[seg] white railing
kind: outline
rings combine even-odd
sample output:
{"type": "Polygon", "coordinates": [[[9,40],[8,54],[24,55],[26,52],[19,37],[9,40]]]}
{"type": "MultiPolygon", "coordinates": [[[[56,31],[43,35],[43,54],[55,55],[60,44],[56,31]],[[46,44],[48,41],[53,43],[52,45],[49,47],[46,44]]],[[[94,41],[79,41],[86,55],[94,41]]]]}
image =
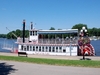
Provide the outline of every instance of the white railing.
{"type": "Polygon", "coordinates": [[[76,39],[77,40],[64,39],[40,39],[39,38],[38,43],[45,44],[68,44],[72,43],[73,44],[77,44],[78,40],[76,39]]]}
{"type": "MultiPolygon", "coordinates": [[[[17,42],[20,43],[24,42],[23,41],[23,38],[17,38],[17,42]]],[[[29,40],[28,38],[25,38],[25,41],[26,43],[30,41],[29,40]]]]}
{"type": "MultiPolygon", "coordinates": [[[[60,39],[38,39],[38,43],[43,44],[68,44],[72,43],[73,44],[77,44],[78,43],[78,39],[77,38],[75,39],[66,39],[62,38],[60,39]]],[[[21,38],[17,39],[18,44],[19,43],[22,43],[24,41],[22,40],[24,39],[21,38]]],[[[25,38],[25,43],[28,43],[29,41],[29,39],[27,38],[25,38]]]]}

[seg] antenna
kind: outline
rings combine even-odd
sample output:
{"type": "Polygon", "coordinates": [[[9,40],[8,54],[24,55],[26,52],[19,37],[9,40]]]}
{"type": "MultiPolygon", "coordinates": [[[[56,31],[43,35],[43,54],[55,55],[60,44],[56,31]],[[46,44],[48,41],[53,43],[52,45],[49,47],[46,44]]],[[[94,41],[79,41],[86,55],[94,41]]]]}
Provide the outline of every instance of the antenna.
{"type": "Polygon", "coordinates": [[[31,21],[31,31],[33,28],[33,23],[31,21]]]}
{"type": "Polygon", "coordinates": [[[35,27],[36,23],[35,23],[33,28],[35,29],[35,27]]]}
{"type": "Polygon", "coordinates": [[[35,25],[37,24],[35,22],[33,26],[33,24],[33,22],[31,22],[30,27],[31,30],[36,28],[34,26],[35,25]]]}

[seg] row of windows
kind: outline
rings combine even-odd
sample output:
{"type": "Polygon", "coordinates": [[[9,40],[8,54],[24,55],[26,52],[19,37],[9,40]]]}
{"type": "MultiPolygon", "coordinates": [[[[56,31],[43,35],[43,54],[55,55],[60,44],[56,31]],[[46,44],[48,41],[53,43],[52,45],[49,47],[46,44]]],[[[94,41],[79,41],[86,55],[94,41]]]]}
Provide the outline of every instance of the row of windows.
{"type": "Polygon", "coordinates": [[[34,35],[32,36],[37,35],[37,31],[30,31],[30,35],[34,35]]]}
{"type": "Polygon", "coordinates": [[[62,51],[62,47],[54,47],[48,46],[50,47],[44,46],[23,46],[22,44],[21,49],[21,50],[26,51],[33,51],[46,52],[66,52],[66,49],[63,49],[62,51]]]}

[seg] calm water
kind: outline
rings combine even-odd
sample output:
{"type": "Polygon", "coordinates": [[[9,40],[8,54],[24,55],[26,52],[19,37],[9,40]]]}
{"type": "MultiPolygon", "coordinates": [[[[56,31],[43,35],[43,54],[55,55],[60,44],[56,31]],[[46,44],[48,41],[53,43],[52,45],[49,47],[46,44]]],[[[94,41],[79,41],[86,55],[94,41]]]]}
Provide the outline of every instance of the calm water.
{"type": "Polygon", "coordinates": [[[8,44],[10,45],[8,46],[12,46],[17,47],[17,43],[16,45],[15,42],[17,40],[8,39],[0,38],[0,52],[12,52],[9,50],[2,49],[2,46],[5,44],[3,43],[8,44]]]}
{"type": "Polygon", "coordinates": [[[91,43],[93,46],[95,50],[96,56],[100,56],[100,40],[94,40],[96,41],[91,41],[91,43]]]}
{"type": "MultiPolygon", "coordinates": [[[[16,40],[8,39],[0,38],[0,52],[9,52],[11,51],[2,49],[2,44],[3,46],[4,42],[10,44],[10,45],[14,45],[16,48],[17,46],[15,43],[16,40]]],[[[100,56],[100,40],[95,40],[97,41],[91,41],[91,43],[93,46],[95,50],[96,56],[100,56]]]]}

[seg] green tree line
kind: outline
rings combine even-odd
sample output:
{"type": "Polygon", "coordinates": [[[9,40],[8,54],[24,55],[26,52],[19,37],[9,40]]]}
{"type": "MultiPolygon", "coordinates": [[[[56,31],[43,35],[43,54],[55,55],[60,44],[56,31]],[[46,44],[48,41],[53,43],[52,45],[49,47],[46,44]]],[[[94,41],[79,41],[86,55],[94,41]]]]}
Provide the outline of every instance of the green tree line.
{"type": "Polygon", "coordinates": [[[0,38],[6,38],[6,34],[0,34],[0,38]]]}
{"type": "Polygon", "coordinates": [[[83,26],[87,29],[87,34],[88,32],[89,36],[100,36],[100,28],[94,28],[96,27],[91,28],[87,28],[89,27],[85,24],[77,24],[73,26],[72,29],[78,29],[80,33],[80,29],[81,30],[83,26]]]}
{"type": "MultiPolygon", "coordinates": [[[[11,39],[18,39],[15,37],[17,36],[18,37],[22,37],[23,35],[22,30],[17,29],[16,31],[12,31],[6,34],[0,34],[0,38],[4,38],[11,39]],[[15,35],[16,35],[16,36],[15,36],[15,35]]],[[[29,30],[25,30],[25,37],[28,37],[29,35],[29,30]]]]}
{"type": "MultiPolygon", "coordinates": [[[[88,32],[89,36],[100,36],[100,28],[94,28],[96,27],[92,28],[87,28],[89,27],[85,24],[77,24],[73,26],[72,29],[78,29],[80,33],[80,29],[81,30],[83,26],[85,26],[88,32]]],[[[5,38],[12,39],[10,38],[15,39],[17,38],[15,37],[14,34],[18,37],[22,37],[22,30],[18,29],[17,30],[9,32],[10,33],[4,34],[0,34],[0,38],[5,38]]],[[[29,30],[25,30],[25,37],[29,37],[29,30]]],[[[56,30],[54,29],[56,28],[52,27],[48,30],[56,30]]],[[[62,35],[57,35],[60,37],[62,35]]],[[[62,29],[57,29],[60,30],[62,29]]],[[[47,36],[46,34],[45,36],[47,36]]],[[[52,35],[53,37],[53,34],[52,35]]],[[[65,35],[65,34],[64,33],[64,35],[65,35]]],[[[73,34],[73,36],[74,36],[74,35],[73,34]]]]}

